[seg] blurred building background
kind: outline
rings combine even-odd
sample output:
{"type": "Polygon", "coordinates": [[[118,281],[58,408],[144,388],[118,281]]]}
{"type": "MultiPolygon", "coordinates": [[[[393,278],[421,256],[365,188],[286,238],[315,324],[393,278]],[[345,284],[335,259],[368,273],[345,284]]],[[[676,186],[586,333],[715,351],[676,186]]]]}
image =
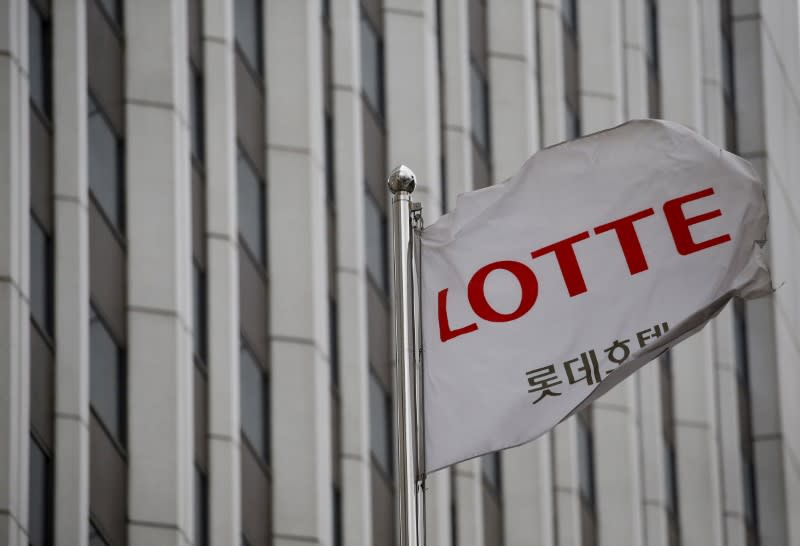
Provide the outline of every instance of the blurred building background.
{"type": "Polygon", "coordinates": [[[454,206],[457,194],[504,180],[536,149],[637,118],[658,117],[679,121],[751,161],[766,184],[771,214],[771,261],[776,284],[785,283],[772,298],[729,307],[706,329],[537,442],[436,473],[428,481],[428,546],[800,546],[800,190],[800,58],[797,3],[784,0],[0,0],[0,544],[13,546],[262,545],[384,546],[395,544],[386,175],[400,161],[414,168],[427,223],[454,206]]]}

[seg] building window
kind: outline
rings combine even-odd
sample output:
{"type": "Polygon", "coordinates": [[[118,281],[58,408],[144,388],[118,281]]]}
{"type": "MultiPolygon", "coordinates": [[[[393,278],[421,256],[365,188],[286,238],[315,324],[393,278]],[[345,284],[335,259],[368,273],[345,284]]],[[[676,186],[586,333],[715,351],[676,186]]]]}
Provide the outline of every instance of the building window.
{"type": "Polygon", "coordinates": [[[593,507],[595,503],[594,468],[593,453],[593,437],[591,428],[591,424],[588,420],[587,412],[591,411],[589,408],[579,413],[577,418],[578,428],[578,455],[579,487],[581,497],[586,504],[593,507]]]}
{"type": "Polygon", "coordinates": [[[334,132],[333,119],[330,113],[325,113],[325,158],[326,180],[326,189],[328,202],[334,204],[336,200],[335,183],[335,158],[334,141],[335,137],[334,132]]]}
{"type": "Polygon", "coordinates": [[[123,12],[121,2],[121,0],[99,0],[99,4],[109,19],[120,28],[122,27],[123,12]]]}
{"type": "Polygon", "coordinates": [[[195,467],[195,505],[194,510],[195,542],[195,546],[206,546],[209,544],[208,521],[209,514],[208,505],[208,487],[207,478],[201,470],[195,467]]]}
{"type": "Polygon", "coordinates": [[[194,343],[194,354],[204,365],[207,360],[207,323],[206,276],[197,263],[193,261],[193,288],[194,298],[193,321],[194,343]]]}
{"type": "Polygon", "coordinates": [[[363,94],[368,104],[380,119],[384,118],[383,54],[381,41],[377,31],[364,13],[362,13],[360,26],[361,32],[361,62],[363,94]]]}
{"type": "Polygon", "coordinates": [[[236,40],[237,47],[252,70],[258,74],[263,74],[262,31],[262,5],[261,0],[236,0],[235,8],[236,40]]]}
{"type": "Polygon", "coordinates": [[[368,189],[365,198],[366,249],[367,272],[380,291],[386,293],[388,284],[388,271],[387,262],[388,258],[387,247],[387,221],[385,216],[378,204],[372,196],[368,189]]]}
{"type": "Polygon", "coordinates": [[[201,162],[204,160],[204,96],[203,77],[199,70],[190,62],[189,68],[190,78],[189,94],[190,96],[190,121],[192,152],[195,159],[201,162]]]}
{"type": "Polygon", "coordinates": [[[501,484],[501,470],[500,455],[497,451],[483,456],[481,459],[481,466],[483,478],[485,482],[493,492],[499,492],[501,484]]]}
{"type": "Polygon", "coordinates": [[[51,240],[34,216],[31,214],[30,225],[30,303],[31,315],[40,329],[48,335],[52,335],[53,285],[52,287],[53,275],[51,247],[51,240]]]}
{"type": "Polygon", "coordinates": [[[343,544],[342,509],[342,505],[341,492],[339,487],[333,486],[333,546],[342,546],[343,544]]]}
{"type": "Polygon", "coordinates": [[[52,503],[53,493],[51,477],[51,466],[50,459],[35,438],[31,436],[30,440],[29,463],[29,546],[50,546],[52,542],[52,503]]]}
{"type": "Polygon", "coordinates": [[[471,118],[472,136],[476,144],[483,154],[487,154],[489,150],[489,126],[488,85],[480,70],[475,62],[470,62],[470,86],[471,118]]]}
{"type": "Polygon", "coordinates": [[[246,346],[242,346],[240,351],[241,424],[243,434],[250,446],[261,460],[265,462],[269,462],[269,412],[268,387],[265,373],[253,354],[246,346]]]}
{"type": "Polygon", "coordinates": [[[329,298],[329,346],[330,354],[331,376],[331,380],[334,385],[339,385],[339,371],[338,338],[339,334],[338,321],[338,306],[334,298],[329,298]]]}
{"type": "Polygon", "coordinates": [[[51,42],[50,27],[49,23],[35,5],[35,1],[29,1],[29,38],[29,80],[31,101],[45,117],[49,118],[51,114],[51,42]]]}
{"type": "Polygon", "coordinates": [[[669,441],[665,438],[663,442],[665,473],[665,501],[667,512],[671,518],[675,518],[677,513],[678,503],[677,474],[677,467],[675,450],[669,441]]]}
{"type": "Polygon", "coordinates": [[[125,383],[123,359],[121,349],[99,317],[94,307],[90,307],[90,398],[92,408],[112,438],[122,446],[125,442],[125,383]]]}
{"type": "Polygon", "coordinates": [[[658,20],[656,0],[647,0],[645,8],[646,12],[646,22],[645,26],[646,36],[646,44],[645,42],[647,60],[653,70],[657,73],[659,68],[659,43],[658,20]]]}
{"type": "Polygon", "coordinates": [[[757,543],[758,529],[756,480],[753,449],[752,422],[750,394],[749,357],[748,349],[746,313],[744,301],[738,300],[734,303],[733,317],[734,321],[735,345],[735,362],[738,387],[738,398],[740,421],[740,448],[742,459],[742,477],[744,516],[750,538],[750,543],[757,543]]]}
{"type": "Polygon", "coordinates": [[[370,407],[370,428],[371,450],[374,460],[390,481],[393,475],[392,439],[391,403],[389,397],[381,383],[374,373],[370,373],[369,397],[370,407]]]}
{"type": "Polygon", "coordinates": [[[89,537],[89,546],[109,546],[109,544],[103,537],[95,525],[90,522],[89,537]]]}
{"type": "Polygon", "coordinates": [[[565,135],[567,140],[571,140],[579,137],[581,133],[581,121],[576,108],[571,105],[569,100],[565,100],[565,135]]]}
{"type": "Polygon", "coordinates": [[[258,264],[264,265],[266,260],[265,241],[265,192],[264,183],[258,176],[248,159],[240,149],[238,160],[237,175],[238,185],[238,203],[239,233],[247,249],[258,264]]]}
{"type": "Polygon", "coordinates": [[[665,351],[659,361],[660,371],[662,418],[662,434],[664,465],[665,502],[668,520],[668,545],[673,546],[680,544],[679,520],[677,459],[675,449],[674,432],[672,367],[671,352],[665,351]]]}
{"type": "Polygon", "coordinates": [[[567,28],[571,33],[576,34],[577,32],[577,0],[561,0],[561,9],[564,22],[567,28]]]}
{"type": "Polygon", "coordinates": [[[96,101],[90,95],[88,101],[89,116],[88,120],[89,146],[89,185],[92,195],[110,224],[120,232],[124,232],[123,225],[123,173],[121,143],[96,101]]]}

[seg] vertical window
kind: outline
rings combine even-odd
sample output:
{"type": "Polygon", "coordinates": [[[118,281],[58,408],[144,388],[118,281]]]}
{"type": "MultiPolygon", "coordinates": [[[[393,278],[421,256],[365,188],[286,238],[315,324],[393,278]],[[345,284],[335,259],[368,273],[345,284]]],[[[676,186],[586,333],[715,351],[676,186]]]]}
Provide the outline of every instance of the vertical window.
{"type": "Polygon", "coordinates": [[[753,447],[750,390],[749,359],[747,337],[747,328],[745,303],[738,299],[734,304],[735,363],[738,387],[738,399],[740,420],[740,450],[742,458],[742,483],[744,516],[750,544],[758,544],[758,526],[756,480],[753,447]]]}
{"type": "Polygon", "coordinates": [[[262,49],[262,7],[261,0],[236,0],[235,8],[236,42],[238,48],[252,70],[259,74],[263,74],[262,49]]]}
{"type": "Polygon", "coordinates": [[[655,118],[661,115],[660,81],[659,41],[657,0],[647,0],[645,4],[645,15],[646,19],[645,24],[646,37],[645,44],[647,64],[648,82],[648,116],[655,118]]]}
{"type": "Polygon", "coordinates": [[[124,231],[123,226],[123,196],[122,183],[123,182],[121,144],[95,100],[89,95],[88,105],[89,115],[88,123],[89,143],[89,185],[91,193],[110,224],[120,232],[124,231]]]}
{"type": "Polygon", "coordinates": [[[52,336],[52,303],[53,291],[52,282],[53,278],[51,244],[50,239],[36,219],[31,214],[30,229],[30,300],[31,314],[37,325],[46,333],[52,336]]]}
{"type": "Polygon", "coordinates": [[[479,149],[486,155],[489,150],[489,122],[487,82],[475,62],[470,62],[470,89],[471,111],[472,135],[475,142],[479,149]]]}
{"type": "Polygon", "coordinates": [[[658,72],[659,62],[659,47],[658,42],[659,38],[658,27],[658,21],[656,0],[647,0],[645,7],[646,13],[646,22],[645,26],[646,36],[646,44],[645,42],[647,60],[656,73],[658,72]]]}
{"type": "Polygon", "coordinates": [[[197,468],[195,468],[195,500],[194,515],[195,537],[195,546],[207,546],[209,543],[208,528],[208,486],[206,476],[197,468]]]}
{"type": "Polygon", "coordinates": [[[256,454],[265,462],[269,461],[269,434],[268,425],[269,421],[268,388],[265,374],[255,357],[248,348],[242,346],[240,353],[241,421],[242,430],[247,441],[256,454]]]}
{"type": "Polygon", "coordinates": [[[393,466],[391,434],[392,430],[391,415],[391,405],[389,397],[377,377],[371,372],[370,377],[369,397],[370,407],[370,426],[371,452],[378,465],[388,478],[392,479],[393,466]]]}
{"type": "Polygon", "coordinates": [[[490,488],[495,492],[500,492],[501,476],[500,455],[497,451],[483,456],[481,459],[481,466],[483,478],[490,488]]]}
{"type": "Polygon", "coordinates": [[[99,0],[99,3],[110,20],[120,28],[122,25],[122,16],[123,12],[121,2],[121,0],[99,0]]]}
{"type": "Polygon", "coordinates": [[[112,438],[123,446],[125,442],[124,437],[125,402],[124,373],[122,352],[110,333],[97,314],[92,306],[90,312],[90,399],[92,408],[112,438]]]}
{"type": "Polygon", "coordinates": [[[670,546],[677,546],[680,542],[679,521],[677,459],[675,451],[673,397],[672,368],[671,351],[666,351],[659,360],[662,404],[662,436],[664,460],[664,473],[665,499],[668,522],[668,542],[670,546]]]}
{"type": "Polygon", "coordinates": [[[578,432],[579,486],[582,499],[590,506],[594,506],[595,502],[594,471],[593,450],[593,438],[590,424],[587,419],[585,413],[591,410],[587,409],[578,414],[578,432]]]}
{"type": "Polygon", "coordinates": [[[329,203],[335,203],[335,173],[334,134],[333,119],[330,113],[325,113],[325,153],[326,183],[327,199],[329,203]]]}
{"type": "Polygon", "coordinates": [[[331,380],[334,385],[339,385],[339,371],[338,338],[339,334],[338,329],[338,307],[336,302],[333,298],[329,298],[329,342],[331,373],[331,380]]]}
{"type": "Polygon", "coordinates": [[[341,492],[338,487],[334,486],[333,491],[333,546],[343,546],[342,512],[342,505],[341,492]]]}
{"type": "Polygon", "coordinates": [[[579,137],[581,133],[581,120],[575,108],[571,104],[569,100],[565,100],[565,135],[567,140],[571,140],[579,137]]]}
{"type": "Polygon", "coordinates": [[[581,514],[582,542],[583,546],[595,546],[597,539],[596,502],[594,466],[594,448],[591,415],[591,406],[578,413],[577,418],[577,445],[578,467],[578,481],[581,504],[581,514]]]}
{"type": "Polygon", "coordinates": [[[53,494],[51,476],[51,467],[50,460],[36,439],[31,435],[29,458],[29,546],[50,546],[52,542],[52,502],[53,494]]]}
{"type": "Polygon", "coordinates": [[[194,304],[193,315],[194,349],[195,355],[204,365],[207,360],[207,332],[206,281],[205,274],[200,268],[196,262],[193,262],[193,282],[194,304]]]}
{"type": "Polygon", "coordinates": [[[196,159],[202,162],[204,159],[204,96],[203,79],[199,70],[190,62],[189,74],[191,79],[189,88],[190,98],[190,116],[192,153],[196,159]]]}
{"type": "Polygon", "coordinates": [[[562,15],[565,24],[572,33],[577,33],[577,0],[561,0],[561,7],[562,15]]]}
{"type": "Polygon", "coordinates": [[[103,537],[95,525],[90,522],[89,537],[89,546],[109,546],[109,544],[103,537]]]}
{"type": "Polygon", "coordinates": [[[365,198],[366,249],[367,272],[380,290],[385,293],[388,285],[387,248],[387,221],[385,216],[368,189],[365,198]]]}
{"type": "Polygon", "coordinates": [[[240,151],[237,164],[239,233],[248,250],[257,263],[264,265],[266,260],[265,241],[265,192],[264,183],[258,176],[245,155],[240,151]]]}
{"type": "Polygon", "coordinates": [[[383,63],[383,57],[382,44],[377,32],[366,15],[362,13],[361,20],[361,60],[363,93],[369,105],[381,120],[384,115],[383,63]]]}
{"type": "Polygon", "coordinates": [[[29,73],[30,97],[32,102],[42,114],[49,119],[51,112],[51,68],[50,63],[51,55],[50,28],[49,23],[38,10],[34,1],[29,1],[29,53],[29,73]]]}
{"type": "Polygon", "coordinates": [[[678,501],[677,478],[677,470],[675,450],[673,446],[665,439],[663,440],[664,448],[665,480],[665,501],[667,511],[671,518],[677,514],[678,501]]]}

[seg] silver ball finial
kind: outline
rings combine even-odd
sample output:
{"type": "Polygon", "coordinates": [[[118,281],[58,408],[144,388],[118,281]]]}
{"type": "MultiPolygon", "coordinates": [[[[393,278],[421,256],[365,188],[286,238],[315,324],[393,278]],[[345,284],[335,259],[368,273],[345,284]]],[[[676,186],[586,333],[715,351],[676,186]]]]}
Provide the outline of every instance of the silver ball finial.
{"type": "Polygon", "coordinates": [[[392,172],[387,181],[388,189],[394,194],[403,191],[410,193],[414,191],[416,183],[416,176],[410,168],[404,165],[398,165],[392,172]]]}

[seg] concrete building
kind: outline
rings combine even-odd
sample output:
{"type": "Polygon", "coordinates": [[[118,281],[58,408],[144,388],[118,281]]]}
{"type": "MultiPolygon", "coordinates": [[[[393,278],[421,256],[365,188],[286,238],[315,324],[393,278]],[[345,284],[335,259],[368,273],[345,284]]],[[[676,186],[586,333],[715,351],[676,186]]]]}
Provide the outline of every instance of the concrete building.
{"type": "Polygon", "coordinates": [[[395,545],[386,174],[401,161],[415,169],[427,224],[454,205],[456,194],[503,181],[537,149],[636,118],[661,117],[680,122],[752,161],[765,183],[771,211],[770,256],[777,292],[770,298],[728,307],[710,326],[538,441],[435,473],[428,481],[428,544],[432,546],[800,546],[800,234],[800,57],[797,4],[794,0],[0,0],[0,546],[268,545],[381,546],[395,545]]]}

